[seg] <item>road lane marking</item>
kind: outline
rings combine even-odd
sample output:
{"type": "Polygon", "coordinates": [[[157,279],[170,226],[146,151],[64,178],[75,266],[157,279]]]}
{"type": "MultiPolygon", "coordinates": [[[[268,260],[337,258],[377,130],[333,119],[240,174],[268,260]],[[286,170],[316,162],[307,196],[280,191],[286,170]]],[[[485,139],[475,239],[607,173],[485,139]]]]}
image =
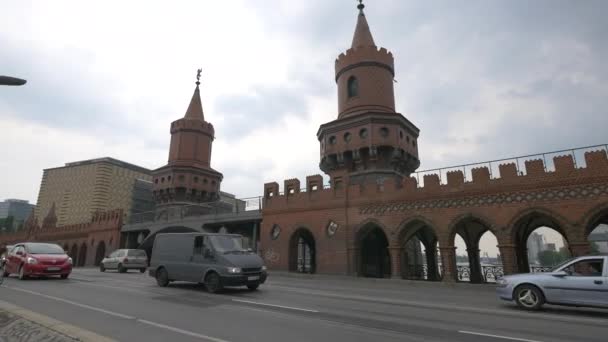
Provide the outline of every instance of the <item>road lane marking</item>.
{"type": "Polygon", "coordinates": [[[88,309],[91,310],[107,314],[113,316],[125,319],[133,320],[135,317],[107,310],[101,308],[95,307],[88,305],[79,303],[62,298],[48,295],[33,291],[18,288],[6,287],[13,290],[27,293],[39,296],[61,302],[88,309]]]}
{"type": "Polygon", "coordinates": [[[528,339],[512,337],[497,335],[483,333],[468,331],[458,331],[459,333],[473,335],[488,337],[494,337],[492,338],[511,340],[515,341],[530,342],[540,342],[542,341],[528,339]]]}
{"type": "Polygon", "coordinates": [[[232,301],[237,302],[253,304],[257,305],[274,307],[293,310],[308,312],[317,313],[320,311],[315,310],[300,308],[287,306],[272,304],[258,302],[245,300],[237,299],[232,299],[232,301]]]}
{"type": "Polygon", "coordinates": [[[17,288],[7,286],[6,288],[16,291],[18,291],[34,295],[53,300],[72,305],[113,316],[129,320],[134,320],[143,324],[151,325],[160,328],[181,334],[214,342],[229,342],[229,341],[201,334],[167,325],[146,320],[104,309],[76,302],[62,298],[48,295],[33,291],[17,288]]]}
{"type": "Polygon", "coordinates": [[[168,330],[182,334],[190,336],[215,342],[228,342],[227,340],[211,337],[206,335],[200,334],[185,330],[166,325],[154,322],[141,319],[137,319],[137,321],[146,324],[154,326],[160,328],[168,330]]]}

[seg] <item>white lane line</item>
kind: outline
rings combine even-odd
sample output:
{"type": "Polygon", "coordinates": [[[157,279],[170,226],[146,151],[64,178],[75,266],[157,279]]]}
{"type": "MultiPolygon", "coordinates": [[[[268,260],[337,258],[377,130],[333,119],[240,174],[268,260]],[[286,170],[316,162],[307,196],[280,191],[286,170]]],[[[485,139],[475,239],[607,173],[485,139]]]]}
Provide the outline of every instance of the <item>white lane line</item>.
{"type": "Polygon", "coordinates": [[[316,313],[320,312],[316,310],[315,310],[300,308],[287,306],[272,304],[258,302],[245,300],[237,299],[232,299],[232,301],[252,304],[264,306],[276,307],[281,308],[300,311],[316,313]]]}
{"type": "Polygon", "coordinates": [[[466,331],[458,331],[459,333],[473,335],[488,337],[494,337],[492,338],[511,340],[515,341],[530,342],[540,342],[542,341],[528,339],[511,337],[498,335],[489,334],[476,332],[466,331]]]}
{"type": "Polygon", "coordinates": [[[39,296],[49,299],[57,301],[106,314],[117,317],[130,320],[134,320],[141,323],[164,329],[181,334],[213,342],[229,342],[229,341],[197,333],[163,324],[150,321],[119,313],[88,305],[79,303],[73,301],[58,297],[48,295],[33,291],[17,288],[7,286],[6,288],[39,296]]]}
{"type": "Polygon", "coordinates": [[[229,342],[227,341],[222,339],[211,337],[206,335],[200,334],[185,330],[173,327],[158,323],[141,319],[137,319],[137,321],[146,324],[161,328],[189,336],[207,340],[215,342],[229,342]]]}
{"type": "Polygon", "coordinates": [[[61,302],[88,309],[91,310],[103,313],[120,318],[133,320],[135,317],[103,309],[84,304],[79,303],[58,297],[43,294],[38,292],[18,288],[6,287],[13,290],[27,293],[39,296],[61,302]]]}

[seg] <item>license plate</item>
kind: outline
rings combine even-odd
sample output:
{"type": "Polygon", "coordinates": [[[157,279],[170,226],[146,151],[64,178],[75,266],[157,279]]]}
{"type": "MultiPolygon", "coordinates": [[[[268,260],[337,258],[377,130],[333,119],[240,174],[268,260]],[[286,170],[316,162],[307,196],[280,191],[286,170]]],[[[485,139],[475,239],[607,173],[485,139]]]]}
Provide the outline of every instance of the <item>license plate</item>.
{"type": "Polygon", "coordinates": [[[48,266],[47,271],[58,271],[62,269],[59,267],[49,267],[48,266]]]}
{"type": "Polygon", "coordinates": [[[258,276],[249,276],[248,279],[248,281],[252,281],[259,280],[260,277],[258,276]]]}

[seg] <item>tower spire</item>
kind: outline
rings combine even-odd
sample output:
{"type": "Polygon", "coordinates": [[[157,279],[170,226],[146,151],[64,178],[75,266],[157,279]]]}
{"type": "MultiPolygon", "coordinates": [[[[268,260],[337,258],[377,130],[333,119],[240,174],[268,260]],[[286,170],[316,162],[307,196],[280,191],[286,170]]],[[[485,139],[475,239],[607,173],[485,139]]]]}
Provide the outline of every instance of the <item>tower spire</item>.
{"type": "Polygon", "coordinates": [[[202,107],[202,104],[200,96],[200,92],[199,88],[202,69],[198,69],[196,78],[197,78],[195,91],[185,115],[184,118],[188,119],[199,120],[204,121],[204,115],[202,107]]]}
{"type": "Polygon", "coordinates": [[[359,0],[359,5],[356,7],[359,9],[359,13],[356,27],[352,43],[352,48],[365,47],[374,47],[376,46],[374,41],[368,24],[363,10],[366,6],[361,2],[364,0],[359,0]]]}

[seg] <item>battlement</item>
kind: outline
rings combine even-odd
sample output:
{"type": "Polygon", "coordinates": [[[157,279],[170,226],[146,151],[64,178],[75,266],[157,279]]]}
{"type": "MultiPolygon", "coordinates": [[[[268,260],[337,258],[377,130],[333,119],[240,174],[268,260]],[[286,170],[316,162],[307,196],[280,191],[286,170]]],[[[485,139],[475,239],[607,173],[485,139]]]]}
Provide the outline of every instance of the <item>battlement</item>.
{"type": "Polygon", "coordinates": [[[533,159],[525,160],[523,169],[519,169],[518,162],[498,164],[499,174],[493,177],[491,167],[483,166],[470,169],[471,176],[468,181],[464,170],[451,170],[443,174],[439,171],[423,175],[423,186],[419,184],[419,177],[405,177],[402,182],[397,182],[392,178],[387,179],[382,183],[378,184],[350,185],[346,187],[322,187],[322,175],[307,176],[306,181],[306,188],[300,188],[300,181],[296,179],[289,179],[284,181],[285,193],[281,193],[278,182],[266,183],[264,187],[264,210],[278,210],[290,208],[305,208],[316,203],[330,206],[332,202],[342,203],[347,195],[350,201],[374,199],[376,201],[391,201],[396,200],[419,199],[469,191],[477,193],[481,190],[505,190],[536,187],[540,185],[548,185],[566,181],[573,182],[580,182],[586,179],[595,179],[599,176],[608,178],[608,156],[605,150],[596,150],[583,153],[586,166],[577,168],[573,155],[558,155],[553,158],[554,170],[549,170],[543,159],[533,159]],[[443,184],[442,179],[447,180],[443,184]]]}
{"type": "Polygon", "coordinates": [[[171,123],[171,127],[170,130],[171,134],[172,134],[180,130],[194,130],[203,132],[214,136],[214,126],[210,123],[205,121],[193,120],[181,118],[171,123]]]}
{"type": "Polygon", "coordinates": [[[337,75],[343,68],[362,62],[376,62],[385,64],[394,69],[394,58],[392,53],[385,48],[365,47],[361,47],[357,48],[352,48],[347,50],[346,52],[339,55],[335,62],[335,71],[337,75]]]}

